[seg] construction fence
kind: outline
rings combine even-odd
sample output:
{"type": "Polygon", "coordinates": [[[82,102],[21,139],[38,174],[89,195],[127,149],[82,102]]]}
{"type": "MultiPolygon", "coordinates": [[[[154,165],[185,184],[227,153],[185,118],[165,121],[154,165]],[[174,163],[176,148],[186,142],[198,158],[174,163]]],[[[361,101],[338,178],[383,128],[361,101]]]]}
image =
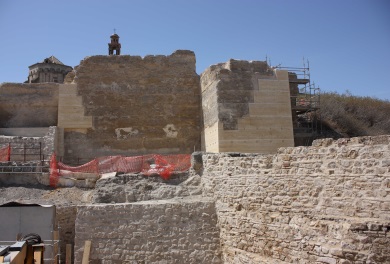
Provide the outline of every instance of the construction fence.
{"type": "Polygon", "coordinates": [[[0,146],[0,162],[5,162],[10,161],[10,157],[11,151],[9,143],[7,146],[0,146]]]}
{"type": "Polygon", "coordinates": [[[78,173],[81,174],[94,174],[99,175],[112,172],[131,173],[141,173],[146,176],[157,175],[161,177],[162,179],[167,180],[175,173],[179,173],[187,171],[191,165],[191,154],[161,155],[154,154],[130,157],[118,156],[107,156],[94,159],[80,166],[70,166],[58,161],[55,154],[53,154],[50,160],[50,184],[52,187],[56,187],[60,176],[71,176],[78,173]]]}
{"type": "Polygon", "coordinates": [[[11,142],[6,144],[0,144],[0,162],[9,161],[18,161],[22,162],[33,161],[40,161],[45,160],[45,156],[43,152],[43,147],[41,142],[11,142]]]}

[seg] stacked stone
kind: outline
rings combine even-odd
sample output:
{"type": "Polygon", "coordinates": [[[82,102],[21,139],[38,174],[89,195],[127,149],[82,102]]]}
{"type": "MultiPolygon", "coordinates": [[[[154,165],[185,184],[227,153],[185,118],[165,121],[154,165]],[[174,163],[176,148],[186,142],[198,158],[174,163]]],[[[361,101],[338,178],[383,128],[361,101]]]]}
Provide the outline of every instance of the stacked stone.
{"type": "Polygon", "coordinates": [[[337,140],[326,139],[315,141],[311,147],[281,148],[276,155],[212,154],[203,154],[203,174],[202,179],[204,195],[215,198],[219,225],[221,230],[220,236],[225,263],[245,262],[252,263],[266,262],[279,263],[385,263],[390,257],[388,246],[390,238],[390,136],[379,136],[337,140]]]}
{"type": "Polygon", "coordinates": [[[221,263],[219,241],[219,231],[217,227],[217,218],[214,203],[208,199],[186,200],[168,200],[109,205],[82,206],[78,208],[76,224],[75,255],[75,263],[81,263],[85,240],[91,240],[91,245],[90,263],[117,263],[121,262],[132,263],[221,263]]]}
{"type": "MultiPolygon", "coordinates": [[[[56,218],[59,234],[60,244],[60,250],[59,250],[61,262],[65,262],[66,252],[66,245],[69,244],[74,245],[75,233],[75,223],[77,212],[77,206],[65,205],[67,206],[57,206],[56,211],[56,218]]],[[[73,257],[71,262],[73,263],[73,257]]],[[[73,248],[72,251],[73,252],[73,248]]]]}

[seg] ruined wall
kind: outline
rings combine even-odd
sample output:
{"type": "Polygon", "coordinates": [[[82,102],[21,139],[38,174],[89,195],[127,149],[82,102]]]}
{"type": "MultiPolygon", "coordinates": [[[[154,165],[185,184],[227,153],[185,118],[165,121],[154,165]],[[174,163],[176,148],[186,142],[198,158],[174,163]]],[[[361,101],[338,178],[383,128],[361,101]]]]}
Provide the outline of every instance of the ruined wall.
{"type": "Polygon", "coordinates": [[[28,136],[30,130],[27,128],[21,128],[19,129],[25,133],[25,136],[14,136],[2,135],[5,134],[15,134],[14,129],[2,129],[0,132],[0,147],[7,146],[9,143],[11,147],[11,161],[35,161],[43,159],[48,160],[53,153],[57,151],[58,147],[58,142],[57,127],[54,126],[43,129],[43,128],[38,130],[33,128],[31,134],[38,133],[43,136],[34,137],[28,136]]]}
{"type": "Polygon", "coordinates": [[[328,139],[314,141],[313,147],[281,148],[276,155],[241,154],[204,154],[202,183],[204,187],[204,195],[215,198],[224,263],[387,263],[390,258],[389,246],[390,240],[390,136],[344,139],[335,141],[328,139]]]}
{"type": "Polygon", "coordinates": [[[61,97],[71,102],[71,119],[60,111],[60,127],[64,129],[65,159],[71,160],[76,157],[92,157],[104,155],[120,154],[129,155],[151,153],[190,153],[195,149],[200,150],[201,112],[199,77],[195,71],[195,54],[190,51],[177,51],[169,56],[147,56],[143,58],[136,56],[94,56],[84,59],[76,69],[73,84],[67,84],[64,89],[69,89],[69,93],[61,97]],[[70,92],[76,84],[77,93],[70,92]],[[83,106],[80,112],[80,102],[83,106]]]}
{"type": "Polygon", "coordinates": [[[54,83],[25,84],[15,83],[4,83],[0,85],[0,127],[6,128],[19,127],[44,127],[55,126],[57,125],[58,105],[58,89],[59,85],[54,83]]]}
{"type": "Polygon", "coordinates": [[[214,203],[208,199],[196,200],[184,200],[171,200],[149,201],[126,204],[96,205],[82,206],[78,207],[78,213],[76,221],[75,258],[75,263],[81,263],[85,240],[91,240],[91,245],[90,263],[202,263],[221,263],[219,247],[219,233],[215,211],[214,203]]]}
{"type": "Polygon", "coordinates": [[[255,61],[251,62],[245,61],[230,60],[229,62],[211,66],[201,75],[202,99],[203,116],[204,122],[203,149],[208,152],[230,152],[275,153],[278,147],[294,146],[288,75],[287,71],[274,71],[268,67],[267,62],[255,61]]]}
{"type": "MultiPolygon", "coordinates": [[[[59,233],[59,239],[61,240],[60,247],[60,256],[61,262],[65,263],[66,253],[66,244],[72,244],[72,252],[74,252],[75,234],[75,224],[77,212],[77,207],[70,205],[61,205],[57,206],[56,213],[56,217],[57,225],[59,233]]],[[[74,260],[74,254],[72,254],[72,264],[74,260]]]]}

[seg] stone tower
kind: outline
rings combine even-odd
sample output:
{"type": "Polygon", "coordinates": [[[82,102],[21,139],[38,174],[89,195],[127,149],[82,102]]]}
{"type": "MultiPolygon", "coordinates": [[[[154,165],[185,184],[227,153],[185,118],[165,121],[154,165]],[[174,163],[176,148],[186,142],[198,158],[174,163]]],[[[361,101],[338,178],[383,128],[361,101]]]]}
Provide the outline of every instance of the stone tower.
{"type": "Polygon", "coordinates": [[[39,83],[50,82],[63,83],[66,75],[74,69],[70,66],[65,65],[54,56],[49,56],[51,57],[46,58],[41,62],[33,64],[34,65],[29,66],[29,74],[28,79],[25,83],[39,83]]]}
{"type": "Polygon", "coordinates": [[[121,45],[119,42],[119,37],[115,32],[114,34],[110,36],[111,40],[111,43],[108,44],[109,48],[109,55],[116,55],[120,55],[120,51],[121,45]],[[116,51],[115,54],[114,54],[114,50],[116,51]]]}

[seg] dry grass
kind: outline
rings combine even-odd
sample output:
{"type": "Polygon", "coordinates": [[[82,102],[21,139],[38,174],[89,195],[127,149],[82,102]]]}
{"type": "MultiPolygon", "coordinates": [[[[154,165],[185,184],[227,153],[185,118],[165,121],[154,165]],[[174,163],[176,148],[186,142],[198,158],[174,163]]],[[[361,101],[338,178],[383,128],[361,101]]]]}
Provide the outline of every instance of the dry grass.
{"type": "Polygon", "coordinates": [[[340,137],[371,136],[377,135],[390,134],[390,103],[389,101],[377,99],[369,97],[362,97],[354,96],[347,92],[344,94],[339,94],[335,92],[321,94],[321,114],[325,136],[340,137]]]}

